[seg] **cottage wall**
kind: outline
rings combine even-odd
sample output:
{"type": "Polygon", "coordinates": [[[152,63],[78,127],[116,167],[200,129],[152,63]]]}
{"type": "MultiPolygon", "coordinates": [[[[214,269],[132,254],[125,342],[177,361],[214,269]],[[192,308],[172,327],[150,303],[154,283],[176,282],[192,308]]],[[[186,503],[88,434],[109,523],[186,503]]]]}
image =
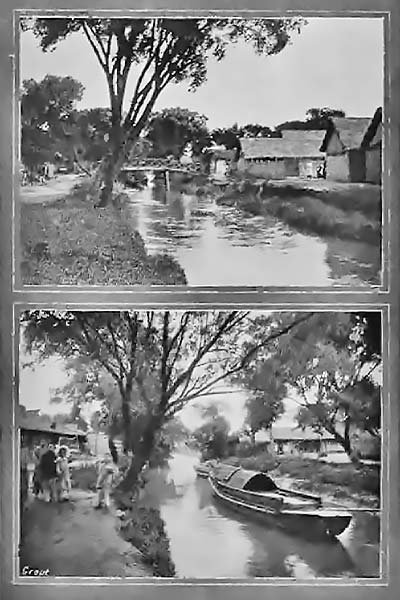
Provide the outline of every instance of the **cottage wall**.
{"type": "Polygon", "coordinates": [[[365,154],[364,150],[355,149],[348,152],[349,159],[350,179],[351,182],[364,182],[366,177],[366,167],[365,154]]]}
{"type": "Polygon", "coordinates": [[[322,159],[299,159],[299,176],[304,179],[311,178],[318,178],[318,169],[323,166],[324,160],[322,159]]]}
{"type": "Polygon", "coordinates": [[[377,146],[366,151],[366,175],[365,180],[370,183],[381,184],[382,168],[382,154],[381,147],[377,146]]]}
{"type": "Polygon", "coordinates": [[[350,181],[350,172],[349,159],[347,154],[342,154],[340,155],[327,155],[326,164],[326,179],[331,180],[342,182],[346,182],[350,181]]]}
{"type": "Polygon", "coordinates": [[[245,172],[258,177],[264,177],[270,179],[283,179],[291,176],[295,176],[299,175],[298,160],[289,158],[288,159],[246,160],[241,159],[238,164],[238,170],[245,172]]]}

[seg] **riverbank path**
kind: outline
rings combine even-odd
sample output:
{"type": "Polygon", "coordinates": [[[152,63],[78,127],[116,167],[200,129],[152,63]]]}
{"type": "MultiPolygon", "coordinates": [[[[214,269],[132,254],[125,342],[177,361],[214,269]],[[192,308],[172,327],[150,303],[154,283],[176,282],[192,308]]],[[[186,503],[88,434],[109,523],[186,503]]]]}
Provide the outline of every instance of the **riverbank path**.
{"type": "Polygon", "coordinates": [[[49,576],[102,577],[148,577],[153,575],[141,564],[139,551],[121,537],[117,529],[117,519],[115,514],[93,509],[95,493],[75,488],[71,491],[70,501],[58,503],[47,503],[40,499],[30,499],[22,517],[23,535],[20,551],[20,570],[21,574],[29,568],[49,571],[49,576]]]}
{"type": "Polygon", "coordinates": [[[82,175],[78,174],[67,174],[65,175],[59,175],[43,184],[38,184],[22,186],[20,188],[19,196],[22,203],[27,204],[43,204],[53,202],[62,198],[69,194],[77,183],[82,179],[82,175]]]}

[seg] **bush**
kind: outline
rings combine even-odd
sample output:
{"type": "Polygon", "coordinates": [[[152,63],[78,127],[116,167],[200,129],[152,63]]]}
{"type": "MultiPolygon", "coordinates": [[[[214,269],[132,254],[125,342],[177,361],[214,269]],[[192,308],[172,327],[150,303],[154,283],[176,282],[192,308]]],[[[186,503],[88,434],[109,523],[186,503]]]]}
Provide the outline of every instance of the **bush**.
{"type": "Polygon", "coordinates": [[[310,489],[321,484],[337,487],[339,486],[346,489],[350,493],[367,493],[379,496],[380,492],[380,469],[379,465],[370,465],[338,464],[326,463],[316,460],[300,458],[290,458],[282,457],[277,468],[277,474],[282,475],[288,475],[305,482],[304,485],[310,489]]]}
{"type": "Polygon", "coordinates": [[[23,244],[22,276],[24,284],[64,284],[113,285],[186,284],[186,279],[183,270],[175,260],[167,256],[149,256],[139,233],[132,228],[125,208],[110,206],[101,209],[81,200],[87,194],[83,185],[72,194],[71,205],[63,201],[48,205],[22,205],[21,216],[21,237],[23,244]]]}
{"type": "Polygon", "coordinates": [[[166,577],[171,577],[175,576],[175,568],[170,555],[169,541],[165,529],[165,525],[158,510],[152,508],[133,506],[128,512],[124,523],[121,529],[121,533],[124,539],[130,542],[143,553],[143,562],[151,566],[155,576],[166,577]]]}
{"type": "Polygon", "coordinates": [[[84,490],[96,491],[97,472],[96,468],[93,464],[92,466],[80,467],[75,469],[71,469],[71,483],[72,487],[77,487],[84,490]]]}
{"type": "Polygon", "coordinates": [[[323,236],[330,236],[342,239],[355,239],[369,243],[376,244],[380,242],[381,221],[380,216],[381,210],[380,191],[379,186],[370,186],[366,189],[355,187],[351,189],[322,191],[308,190],[287,185],[281,187],[265,183],[261,185],[259,180],[251,180],[247,178],[231,185],[224,194],[217,199],[218,203],[230,206],[237,205],[240,209],[253,215],[272,215],[300,231],[308,232],[323,236]]]}

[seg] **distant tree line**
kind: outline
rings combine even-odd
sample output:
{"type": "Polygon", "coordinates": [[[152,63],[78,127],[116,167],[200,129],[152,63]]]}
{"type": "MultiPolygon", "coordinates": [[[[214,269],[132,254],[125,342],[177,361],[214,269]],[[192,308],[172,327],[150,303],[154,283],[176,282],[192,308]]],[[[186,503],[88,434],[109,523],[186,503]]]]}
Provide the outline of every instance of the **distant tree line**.
{"type": "MultiPolygon", "coordinates": [[[[72,77],[63,77],[48,75],[38,82],[32,79],[26,80],[22,83],[21,106],[22,126],[21,153],[24,166],[30,171],[35,171],[46,162],[52,162],[69,165],[75,164],[98,164],[108,152],[112,126],[112,113],[110,109],[102,107],[78,110],[77,105],[83,98],[84,86],[72,77]]],[[[305,130],[326,128],[329,118],[346,114],[341,110],[326,108],[311,108],[307,111],[305,120],[283,122],[274,128],[259,124],[233,125],[227,128],[208,129],[206,116],[179,106],[152,113],[141,135],[131,147],[129,156],[180,157],[186,146],[191,145],[194,155],[200,155],[204,149],[214,144],[222,145],[229,149],[239,149],[241,137],[280,137],[282,131],[289,129],[305,130]]]]}

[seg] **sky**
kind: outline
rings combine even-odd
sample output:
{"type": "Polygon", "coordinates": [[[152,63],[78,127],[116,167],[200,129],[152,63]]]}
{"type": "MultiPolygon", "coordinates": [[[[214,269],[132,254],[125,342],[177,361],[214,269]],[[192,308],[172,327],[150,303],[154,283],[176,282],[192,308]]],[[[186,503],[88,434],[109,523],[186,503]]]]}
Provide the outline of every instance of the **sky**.
{"type": "MultiPolygon", "coordinates": [[[[372,117],[376,107],[383,105],[383,18],[311,18],[300,34],[294,34],[293,43],[276,56],[257,56],[251,48],[243,43],[231,46],[223,62],[209,61],[207,82],[194,92],[189,92],[185,83],[171,85],[164,90],[156,106],[157,110],[168,107],[179,106],[205,114],[210,129],[229,126],[236,122],[240,125],[255,123],[272,126],[288,120],[303,119],[308,108],[327,106],[345,111],[348,116],[372,117]]],[[[74,77],[86,87],[80,109],[108,105],[105,78],[85,38],[80,34],[75,34],[61,43],[54,52],[43,53],[31,32],[23,32],[21,36],[20,80],[31,78],[40,80],[47,74],[74,77]]]]}
{"type": "MultiPolygon", "coordinates": [[[[67,401],[54,403],[51,399],[56,389],[65,385],[68,380],[68,376],[64,369],[64,360],[58,357],[53,357],[39,363],[31,356],[25,355],[21,345],[20,350],[19,390],[19,403],[29,410],[40,409],[41,413],[52,416],[58,413],[68,413],[71,407],[67,401]],[[30,364],[26,367],[22,367],[26,363],[30,364]]],[[[229,421],[232,431],[237,431],[242,427],[245,416],[245,410],[246,392],[239,388],[230,386],[224,383],[214,389],[212,395],[201,398],[187,406],[180,414],[181,419],[188,428],[193,430],[201,424],[202,420],[199,405],[205,406],[211,403],[216,403],[220,411],[229,421]]],[[[293,424],[297,406],[294,398],[288,397],[285,406],[285,414],[280,421],[280,425],[289,425],[293,424]]],[[[98,407],[97,403],[82,410],[82,416],[89,421],[91,415],[98,407]]]]}
{"type": "MultiPolygon", "coordinates": [[[[19,403],[29,410],[34,409],[40,409],[42,414],[52,415],[69,412],[71,406],[68,402],[52,403],[51,398],[55,389],[61,387],[67,383],[68,377],[63,368],[63,360],[56,358],[51,358],[32,368],[20,369],[19,403]]],[[[193,402],[179,414],[186,427],[193,430],[202,423],[201,412],[197,406],[201,405],[205,406],[211,403],[217,403],[219,410],[229,422],[232,431],[237,431],[242,427],[245,416],[245,408],[246,392],[239,388],[234,388],[225,384],[221,387],[215,389],[215,393],[193,402]]],[[[293,425],[297,406],[293,397],[288,397],[285,403],[285,414],[279,422],[280,425],[293,425]]],[[[97,405],[88,408],[81,414],[90,421],[91,412],[97,409],[97,405]]],[[[21,365],[26,358],[21,356],[21,365]]]]}

